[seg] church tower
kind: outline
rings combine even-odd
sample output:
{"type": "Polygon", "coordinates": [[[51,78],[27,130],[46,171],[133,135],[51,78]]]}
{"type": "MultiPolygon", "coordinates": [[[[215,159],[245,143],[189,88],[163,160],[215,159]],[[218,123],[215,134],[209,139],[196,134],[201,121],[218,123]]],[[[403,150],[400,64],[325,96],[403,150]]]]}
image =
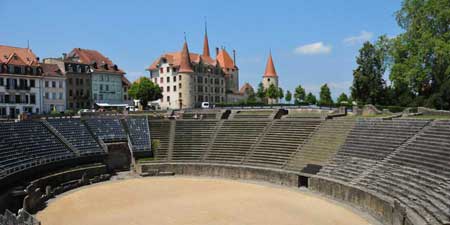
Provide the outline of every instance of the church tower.
{"type": "MultiPolygon", "coordinates": [[[[277,89],[278,89],[278,76],[276,72],[271,52],[270,51],[268,60],[267,62],[265,71],[263,76],[263,80],[262,83],[265,90],[267,90],[271,84],[274,84],[277,89]]],[[[268,99],[268,103],[271,104],[276,104],[278,103],[278,99],[268,99]]]]}

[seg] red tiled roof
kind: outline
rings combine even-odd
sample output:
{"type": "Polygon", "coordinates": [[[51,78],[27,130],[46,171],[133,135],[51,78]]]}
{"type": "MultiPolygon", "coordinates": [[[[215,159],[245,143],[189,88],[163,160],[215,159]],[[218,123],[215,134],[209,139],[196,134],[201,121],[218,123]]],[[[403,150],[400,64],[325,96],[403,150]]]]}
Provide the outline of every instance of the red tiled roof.
{"type": "Polygon", "coordinates": [[[121,73],[124,74],[124,73],[125,72],[118,68],[116,72],[114,68],[115,65],[110,59],[103,55],[99,52],[95,50],[76,48],[75,48],[68,54],[68,58],[77,57],[79,58],[78,62],[80,63],[92,65],[94,63],[98,64],[97,65],[97,69],[95,69],[96,71],[115,72],[121,73]],[[107,69],[102,66],[107,65],[108,69],[107,69]]]}
{"type": "Polygon", "coordinates": [[[42,63],[41,66],[43,70],[43,74],[44,76],[61,77],[63,76],[62,72],[58,66],[57,64],[50,64],[42,63]]]}
{"type": "Polygon", "coordinates": [[[248,82],[246,83],[240,88],[239,92],[242,94],[246,93],[248,90],[253,90],[254,93],[254,89],[248,82]]]}
{"type": "Polygon", "coordinates": [[[218,54],[217,56],[217,60],[221,68],[226,69],[235,69],[235,65],[232,59],[228,53],[225,49],[221,49],[218,54]]]}
{"type": "MultiPolygon", "coordinates": [[[[171,53],[166,53],[161,56],[150,65],[147,69],[148,70],[154,70],[158,69],[158,65],[163,58],[167,60],[168,63],[174,67],[178,67],[180,66],[181,58],[181,52],[173,52],[171,53]]],[[[190,60],[192,64],[197,64],[201,61],[205,64],[213,66],[217,65],[216,64],[215,60],[210,57],[205,57],[195,53],[190,53],[189,51],[190,60]]]]}
{"type": "Polygon", "coordinates": [[[209,43],[207,33],[205,30],[204,43],[203,48],[203,52],[202,56],[210,58],[210,54],[209,43]]]}
{"type": "Polygon", "coordinates": [[[191,55],[189,53],[188,47],[186,42],[184,42],[182,51],[181,52],[180,61],[180,65],[179,72],[184,72],[188,73],[193,72],[193,70],[190,58],[191,58],[191,55]]]}
{"type": "Polygon", "coordinates": [[[0,45],[0,63],[9,63],[19,65],[36,65],[39,63],[36,56],[32,51],[32,50],[28,48],[24,48],[14,47],[10,46],[0,45]]]}
{"type": "Polygon", "coordinates": [[[270,52],[269,57],[266,65],[265,74],[264,72],[264,77],[277,77],[277,75],[273,61],[271,53],[270,52]]]}

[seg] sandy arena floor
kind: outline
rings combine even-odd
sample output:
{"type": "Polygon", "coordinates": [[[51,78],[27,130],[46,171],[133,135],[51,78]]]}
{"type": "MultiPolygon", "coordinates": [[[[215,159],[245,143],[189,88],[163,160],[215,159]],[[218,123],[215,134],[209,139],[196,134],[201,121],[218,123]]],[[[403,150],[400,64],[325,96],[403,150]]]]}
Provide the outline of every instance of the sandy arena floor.
{"type": "Polygon", "coordinates": [[[170,225],[330,225],[367,225],[372,223],[345,207],[307,192],[266,184],[242,182],[230,180],[182,177],[170,177],[168,178],[151,178],[133,179],[103,183],[79,189],[65,194],[50,202],[46,209],[38,213],[37,218],[45,225],[170,225]]]}

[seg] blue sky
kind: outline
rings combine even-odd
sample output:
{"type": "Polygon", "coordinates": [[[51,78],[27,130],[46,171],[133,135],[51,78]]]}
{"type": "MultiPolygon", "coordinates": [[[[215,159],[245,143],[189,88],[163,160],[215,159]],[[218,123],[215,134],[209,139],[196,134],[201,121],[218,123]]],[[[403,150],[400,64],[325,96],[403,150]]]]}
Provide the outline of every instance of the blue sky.
{"type": "Polygon", "coordinates": [[[188,44],[191,52],[201,52],[204,28],[204,18],[207,17],[211,54],[215,47],[224,46],[231,54],[232,48],[237,50],[237,64],[240,69],[240,85],[247,81],[256,86],[260,81],[265,68],[267,56],[271,48],[282,89],[292,90],[299,84],[303,85],[307,90],[317,94],[321,84],[328,83],[334,97],[343,92],[348,92],[352,79],[352,71],[355,67],[355,58],[364,40],[373,40],[382,33],[393,37],[403,31],[396,24],[394,13],[400,8],[401,0],[322,0],[310,1],[306,0],[278,1],[206,1],[143,1],[80,1],[41,0],[37,1],[8,0],[0,0],[0,44],[26,47],[28,39],[34,52],[41,58],[59,56],[75,47],[95,49],[101,52],[126,71],[130,81],[141,75],[149,76],[145,68],[163,52],[181,50],[183,39],[183,31],[187,33],[188,44]]]}

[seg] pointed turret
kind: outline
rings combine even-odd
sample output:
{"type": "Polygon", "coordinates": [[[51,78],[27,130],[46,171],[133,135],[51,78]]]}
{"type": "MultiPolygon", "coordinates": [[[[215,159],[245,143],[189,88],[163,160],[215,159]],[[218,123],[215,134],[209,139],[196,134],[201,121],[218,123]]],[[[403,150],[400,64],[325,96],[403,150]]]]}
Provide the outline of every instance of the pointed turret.
{"type": "Polygon", "coordinates": [[[185,40],[181,54],[180,62],[180,66],[179,71],[181,73],[189,73],[193,72],[192,65],[190,60],[190,56],[187,43],[185,40]]]}
{"type": "Polygon", "coordinates": [[[273,61],[271,53],[269,53],[269,57],[267,62],[265,71],[264,76],[265,77],[277,77],[277,75],[273,61]]]}
{"type": "Polygon", "coordinates": [[[202,56],[206,57],[210,57],[210,53],[209,44],[208,38],[206,24],[205,27],[205,32],[204,39],[203,52],[202,56]]]}

